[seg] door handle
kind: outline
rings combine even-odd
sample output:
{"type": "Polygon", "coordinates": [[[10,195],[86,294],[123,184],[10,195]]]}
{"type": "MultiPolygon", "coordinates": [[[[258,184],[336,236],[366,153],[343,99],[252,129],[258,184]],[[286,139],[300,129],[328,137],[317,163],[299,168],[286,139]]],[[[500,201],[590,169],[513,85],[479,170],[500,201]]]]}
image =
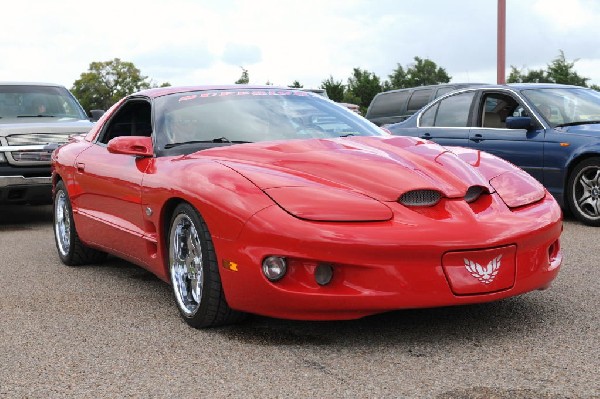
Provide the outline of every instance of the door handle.
{"type": "Polygon", "coordinates": [[[475,134],[469,138],[471,139],[470,140],[477,142],[479,142],[483,140],[484,139],[482,134],[475,134]]]}
{"type": "Polygon", "coordinates": [[[429,139],[431,138],[431,134],[429,133],[425,133],[421,135],[420,138],[425,139],[429,139]]]}
{"type": "Polygon", "coordinates": [[[76,167],[77,167],[77,171],[80,172],[84,172],[85,170],[85,164],[81,162],[77,162],[76,167]]]}

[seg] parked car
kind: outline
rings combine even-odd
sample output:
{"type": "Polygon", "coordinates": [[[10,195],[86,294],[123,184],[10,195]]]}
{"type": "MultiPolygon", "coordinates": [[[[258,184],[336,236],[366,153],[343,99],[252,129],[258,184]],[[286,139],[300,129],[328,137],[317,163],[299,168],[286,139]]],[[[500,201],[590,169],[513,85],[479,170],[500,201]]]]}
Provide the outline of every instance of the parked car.
{"type": "Polygon", "coordinates": [[[237,322],[246,312],[282,318],[319,320],[356,318],[395,309],[455,305],[493,301],[548,287],[559,271],[562,260],[559,238],[562,230],[561,210],[551,195],[531,176],[500,158],[466,149],[451,150],[417,138],[391,136],[359,116],[326,99],[298,90],[272,87],[226,86],[218,87],[157,88],[129,95],[106,113],[88,135],[58,148],[53,154],[54,232],[59,257],[67,266],[101,261],[107,252],[141,265],[171,285],[179,313],[190,326],[198,328],[237,322]]]}
{"type": "Polygon", "coordinates": [[[486,151],[503,158],[524,169],[547,187],[564,209],[571,211],[583,223],[594,226],[600,226],[600,92],[581,87],[551,84],[513,84],[464,89],[447,95],[430,104],[407,121],[387,127],[393,134],[416,136],[434,141],[444,145],[455,145],[486,151]]]}
{"type": "Polygon", "coordinates": [[[0,82],[0,203],[25,203],[36,204],[52,202],[50,160],[52,151],[58,144],[65,143],[71,135],[87,133],[93,125],[78,102],[65,87],[56,84],[15,82],[0,82]]]}
{"type": "Polygon", "coordinates": [[[360,110],[360,106],[355,104],[349,103],[345,103],[341,102],[343,103],[339,103],[352,111],[360,115],[361,114],[360,110]]]}
{"type": "MultiPolygon", "coordinates": [[[[330,98],[329,97],[325,89],[320,89],[302,88],[298,90],[300,90],[310,92],[317,94],[326,98],[330,98]]],[[[337,103],[347,108],[356,113],[360,114],[360,108],[359,106],[355,104],[342,102],[337,103]]]]}
{"type": "Polygon", "coordinates": [[[452,83],[417,87],[394,90],[379,93],[374,97],[369,106],[365,115],[367,119],[379,126],[382,126],[403,121],[434,99],[452,91],[462,88],[483,85],[480,83],[452,83]]]}

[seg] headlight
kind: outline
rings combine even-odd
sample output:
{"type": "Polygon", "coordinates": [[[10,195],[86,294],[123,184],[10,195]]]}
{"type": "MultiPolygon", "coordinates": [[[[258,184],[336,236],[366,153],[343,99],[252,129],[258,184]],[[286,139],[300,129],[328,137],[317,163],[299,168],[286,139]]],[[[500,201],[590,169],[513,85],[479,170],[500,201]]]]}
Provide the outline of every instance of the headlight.
{"type": "Polygon", "coordinates": [[[266,189],[265,193],[284,210],[295,217],[306,220],[329,222],[377,221],[386,221],[391,219],[393,215],[391,209],[382,203],[374,199],[358,193],[345,190],[319,186],[302,186],[298,187],[281,187],[266,189]]]}
{"type": "Polygon", "coordinates": [[[280,280],[286,274],[287,270],[287,263],[285,258],[277,256],[269,256],[263,260],[262,269],[264,274],[267,279],[273,282],[280,280]]]}
{"type": "Polygon", "coordinates": [[[545,197],[545,189],[538,181],[524,171],[515,171],[517,170],[503,173],[491,179],[490,183],[506,205],[510,208],[515,208],[527,205],[538,201],[545,197]]]}

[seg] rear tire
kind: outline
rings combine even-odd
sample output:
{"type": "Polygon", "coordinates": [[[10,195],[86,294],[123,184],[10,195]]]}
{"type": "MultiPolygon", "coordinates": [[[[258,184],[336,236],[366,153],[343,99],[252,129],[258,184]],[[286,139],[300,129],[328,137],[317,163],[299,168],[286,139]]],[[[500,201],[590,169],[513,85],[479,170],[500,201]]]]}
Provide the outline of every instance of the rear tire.
{"type": "Polygon", "coordinates": [[[69,197],[63,181],[59,181],[56,186],[55,191],[53,208],[54,230],[55,241],[58,253],[60,259],[65,265],[74,266],[101,262],[106,258],[107,254],[89,247],[82,243],[79,239],[73,217],[72,209],[69,197]]]}
{"type": "Polygon", "coordinates": [[[594,226],[600,226],[600,157],[595,157],[584,160],[575,167],[568,179],[566,192],[569,208],[573,215],[582,222],[587,225],[594,226]]]}
{"type": "Polygon", "coordinates": [[[245,314],[231,309],[227,304],[221,282],[216,255],[211,236],[207,226],[200,214],[190,205],[185,202],[176,207],[170,222],[168,241],[169,271],[174,297],[181,316],[190,327],[199,328],[214,327],[238,322],[244,318],[245,314]]]}

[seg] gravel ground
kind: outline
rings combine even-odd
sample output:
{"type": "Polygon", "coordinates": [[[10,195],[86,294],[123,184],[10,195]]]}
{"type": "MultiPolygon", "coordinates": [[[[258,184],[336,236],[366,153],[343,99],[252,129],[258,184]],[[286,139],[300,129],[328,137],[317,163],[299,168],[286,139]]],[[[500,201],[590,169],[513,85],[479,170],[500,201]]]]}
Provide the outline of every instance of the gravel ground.
{"type": "Polygon", "coordinates": [[[255,317],[240,325],[202,331],[191,329],[179,318],[168,285],[138,267],[112,257],[101,265],[74,268],[61,265],[56,254],[52,232],[50,207],[0,207],[0,359],[0,398],[159,398],[182,397],[215,398],[462,398],[475,399],[542,398],[600,398],[600,299],[599,230],[567,219],[562,241],[565,254],[563,269],[551,289],[489,304],[437,309],[400,311],[347,322],[301,322],[255,317]]]}

